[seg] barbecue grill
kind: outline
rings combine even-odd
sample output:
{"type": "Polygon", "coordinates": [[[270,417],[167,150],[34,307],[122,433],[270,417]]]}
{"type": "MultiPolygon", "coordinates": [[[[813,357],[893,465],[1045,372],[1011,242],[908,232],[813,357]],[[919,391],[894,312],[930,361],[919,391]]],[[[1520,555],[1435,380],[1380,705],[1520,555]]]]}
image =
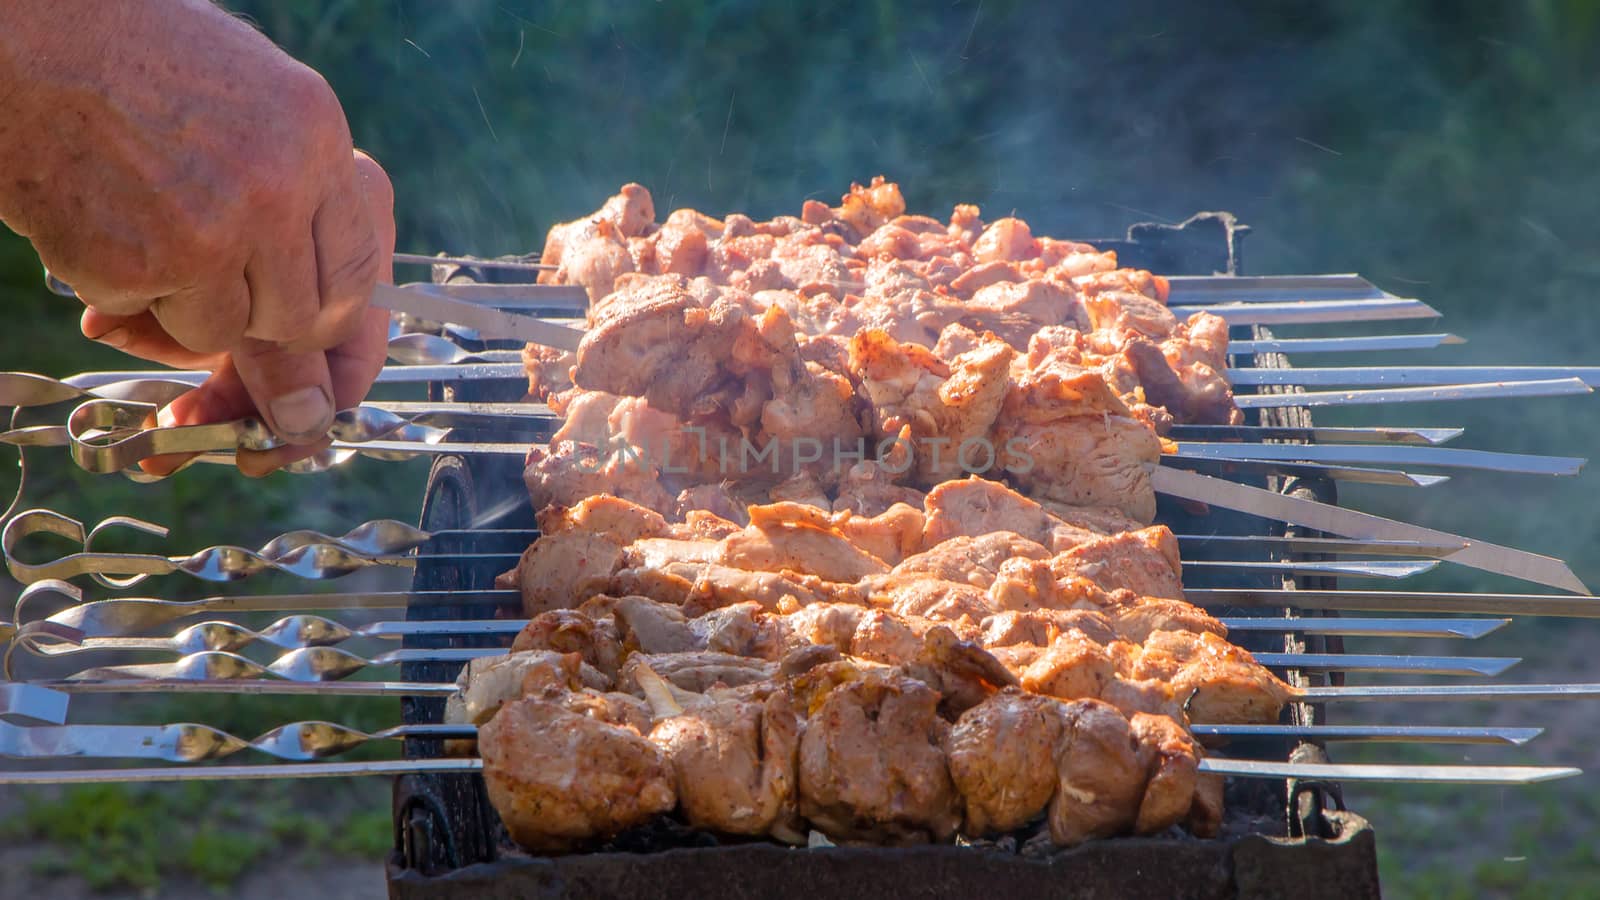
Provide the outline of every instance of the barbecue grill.
{"type": "MultiPolygon", "coordinates": [[[[1307,691],[1279,726],[1196,729],[1235,737],[1211,765],[1230,773],[1222,838],[1161,837],[1102,840],[1068,850],[1003,841],[951,847],[786,849],[762,843],[726,843],[665,821],[622,835],[596,853],[552,858],[530,856],[510,844],[470,759],[450,756],[449,741],[472,732],[442,724],[445,696],[465,659],[506,646],[516,629],[521,599],[493,583],[538,533],[522,484],[522,459],[501,448],[548,437],[551,421],[490,415],[522,400],[526,385],[518,365],[439,359],[441,351],[483,360],[517,345],[430,325],[394,344],[395,355],[412,354],[407,380],[427,380],[426,402],[374,405],[393,416],[431,415],[454,426],[437,447],[417,532],[373,527],[341,536],[291,534],[256,553],[225,550],[175,558],[86,553],[30,564],[18,546],[39,530],[90,542],[93,536],[63,517],[36,510],[10,518],[3,545],[12,573],[28,583],[8,649],[0,712],[43,722],[65,721],[64,692],[162,690],[395,694],[402,724],[383,736],[316,726],[279,729],[252,741],[195,728],[149,734],[137,753],[127,732],[0,722],[0,750],[21,757],[129,757],[189,762],[224,757],[250,746],[291,761],[284,764],[0,773],[10,783],[201,777],[279,777],[394,773],[395,849],[387,864],[392,897],[701,895],[743,897],[903,895],[952,897],[995,888],[1089,895],[1172,897],[1379,896],[1373,829],[1343,805],[1338,783],[1348,779],[1523,782],[1576,773],[1561,769],[1334,765],[1325,748],[1331,740],[1374,738],[1514,743],[1526,738],[1503,729],[1389,729],[1331,722],[1325,701],[1503,696],[1600,696],[1600,685],[1348,688],[1341,673],[1360,670],[1473,675],[1496,674],[1512,661],[1462,657],[1353,656],[1343,653],[1343,635],[1477,637],[1499,624],[1491,620],[1371,618],[1373,611],[1595,615],[1588,597],[1341,591],[1340,575],[1391,577],[1425,570],[1443,557],[1577,591],[1583,586],[1557,561],[1431,532],[1339,517],[1337,480],[1425,486],[1443,479],[1384,466],[1521,465],[1529,471],[1566,471],[1574,461],[1440,453],[1449,429],[1317,429],[1309,411],[1319,405],[1387,399],[1558,394],[1588,391],[1571,371],[1539,370],[1518,381],[1403,372],[1373,383],[1383,394],[1315,389],[1361,383],[1357,372],[1295,376],[1288,353],[1327,348],[1314,338],[1279,339],[1268,327],[1280,323],[1400,318],[1433,312],[1420,304],[1389,297],[1356,278],[1254,279],[1241,275],[1241,239],[1248,230],[1227,213],[1203,213],[1178,226],[1137,225],[1122,239],[1089,242],[1116,251],[1123,264],[1177,276],[1172,306],[1207,304],[1245,294],[1250,302],[1218,308],[1234,327],[1234,379],[1248,426],[1178,426],[1175,467],[1163,466],[1158,519],[1182,537],[1186,593],[1229,623],[1231,636],[1307,691]],[[182,604],[118,600],[51,611],[49,596],[82,599],[61,579],[90,572],[103,579],[178,571],[222,580],[271,566],[314,578],[336,574],[419,549],[410,594],[234,597],[182,604]],[[261,632],[222,629],[173,635],[173,622],[197,612],[332,609],[340,606],[403,607],[405,619],[365,633],[403,637],[400,651],[373,658],[292,652],[266,668],[220,650],[257,642],[325,650],[346,636],[304,621],[261,632]],[[154,627],[180,653],[202,648],[176,664],[89,669],[80,680],[8,680],[26,650],[55,654],[95,643],[112,649],[141,626],[154,627]],[[322,762],[345,747],[385,737],[404,738],[403,760],[377,763],[322,762]],[[1205,474],[1282,501],[1233,510],[1205,474]],[[390,661],[399,663],[399,682],[328,679],[390,661]]],[[[128,373],[102,373],[65,383],[15,379],[1,388],[19,409],[7,438],[21,446],[68,442],[81,465],[117,471],[131,451],[125,411],[177,387],[128,387],[128,373]],[[35,424],[28,404],[86,399],[67,426],[35,424]]],[[[529,260],[465,260],[434,265],[433,282],[446,295],[491,299],[517,293],[553,317],[572,316],[570,297],[526,287],[529,260]]],[[[380,436],[350,434],[342,452],[413,454],[427,437],[384,421],[380,436]]],[[[1428,346],[1449,340],[1444,334],[1333,339],[1349,350],[1428,346]]]]}

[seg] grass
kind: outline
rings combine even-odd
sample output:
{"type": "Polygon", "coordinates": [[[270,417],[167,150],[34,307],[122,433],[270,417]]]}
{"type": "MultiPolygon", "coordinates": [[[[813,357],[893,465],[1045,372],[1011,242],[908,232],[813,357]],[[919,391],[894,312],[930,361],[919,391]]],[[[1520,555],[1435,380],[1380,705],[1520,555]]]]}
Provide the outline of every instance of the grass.
{"type": "Polygon", "coordinates": [[[221,892],[233,885],[240,875],[263,860],[297,856],[309,861],[381,858],[393,839],[383,784],[368,780],[335,787],[310,790],[260,783],[196,783],[144,786],[124,784],[68,786],[51,798],[28,796],[20,813],[0,825],[0,836],[10,843],[45,842],[31,863],[36,872],[81,877],[92,890],[158,891],[165,879],[190,878],[221,892]]]}

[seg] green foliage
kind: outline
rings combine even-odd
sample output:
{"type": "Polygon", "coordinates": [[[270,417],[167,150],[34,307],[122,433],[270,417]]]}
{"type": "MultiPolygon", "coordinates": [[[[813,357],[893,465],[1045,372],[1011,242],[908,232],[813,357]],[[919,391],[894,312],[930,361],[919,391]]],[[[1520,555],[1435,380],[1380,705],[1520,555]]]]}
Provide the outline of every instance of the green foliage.
{"type": "Polygon", "coordinates": [[[392,840],[388,807],[383,801],[385,786],[370,780],[345,786],[308,788],[256,783],[196,783],[144,786],[117,784],[68,787],[52,798],[27,797],[22,814],[6,822],[0,833],[12,845],[27,841],[48,841],[50,846],[32,862],[39,871],[81,876],[94,890],[157,891],[165,878],[187,877],[222,892],[244,872],[265,858],[300,854],[372,860],[386,852],[392,840]]]}

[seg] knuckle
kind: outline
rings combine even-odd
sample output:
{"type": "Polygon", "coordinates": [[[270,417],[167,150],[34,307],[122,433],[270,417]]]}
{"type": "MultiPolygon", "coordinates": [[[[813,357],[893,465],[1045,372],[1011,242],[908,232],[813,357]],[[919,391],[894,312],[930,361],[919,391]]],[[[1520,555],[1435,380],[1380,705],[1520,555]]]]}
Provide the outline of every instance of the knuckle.
{"type": "Polygon", "coordinates": [[[380,276],[381,253],[374,237],[369,233],[366,238],[353,245],[321,275],[320,292],[324,307],[345,302],[366,300],[380,276]]]}

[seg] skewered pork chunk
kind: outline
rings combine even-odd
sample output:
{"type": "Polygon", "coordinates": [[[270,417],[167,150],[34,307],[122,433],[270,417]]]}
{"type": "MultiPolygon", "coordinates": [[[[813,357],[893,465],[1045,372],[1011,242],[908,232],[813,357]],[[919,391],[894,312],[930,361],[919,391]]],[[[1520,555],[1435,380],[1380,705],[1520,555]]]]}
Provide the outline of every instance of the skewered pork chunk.
{"type": "Polygon", "coordinates": [[[643,538],[668,536],[670,529],[667,519],[653,509],[607,494],[589,496],[570,507],[549,505],[535,515],[541,534],[549,535],[565,531],[581,531],[608,535],[622,546],[643,538]]]}
{"type": "Polygon", "coordinates": [[[638,678],[639,667],[644,666],[678,688],[695,693],[703,693],[716,686],[735,687],[752,684],[772,678],[777,670],[777,662],[709,651],[698,651],[686,653],[646,654],[636,653],[629,656],[623,665],[618,684],[619,689],[644,697],[638,678]]]}
{"type": "Polygon", "coordinates": [[[1127,589],[1140,596],[1163,597],[1182,600],[1181,565],[1177,540],[1169,529],[1160,525],[1089,540],[1053,557],[1050,564],[1059,579],[1074,575],[1088,579],[1106,590],[1127,589]]]}
{"type": "Polygon", "coordinates": [[[960,802],[948,770],[944,749],[950,725],[937,714],[941,695],[926,684],[892,670],[863,671],[846,663],[837,663],[808,672],[802,682],[838,677],[837,667],[849,666],[848,677],[809,702],[810,711],[799,748],[800,814],[833,839],[892,844],[910,844],[949,840],[961,821],[960,802]]]}
{"type": "Polygon", "coordinates": [[[1050,554],[1044,547],[1014,532],[996,530],[979,535],[961,535],[937,541],[927,541],[928,549],[902,560],[892,571],[896,575],[928,575],[942,580],[966,584],[986,590],[992,585],[1003,564],[1010,559],[1048,559],[1050,554]]]}
{"type": "Polygon", "coordinates": [[[484,777],[489,797],[517,844],[538,852],[568,852],[593,841],[605,839],[671,810],[677,802],[670,763],[661,750],[632,728],[571,710],[552,700],[529,698],[507,703],[479,729],[479,748],[484,761],[484,777]]]}
{"type": "Polygon", "coordinates": [[[1172,718],[1135,712],[1129,717],[1131,734],[1138,745],[1138,755],[1144,759],[1148,778],[1134,826],[1135,833],[1148,834],[1159,832],[1182,820],[1194,804],[1198,778],[1199,748],[1192,736],[1172,718]]]}
{"type": "Polygon", "coordinates": [[[773,835],[791,843],[803,843],[797,812],[797,759],[801,720],[786,689],[765,684],[760,692],[715,689],[703,694],[675,693],[648,669],[642,666],[636,671],[657,719],[648,736],[670,761],[680,808],[688,825],[721,833],[741,835],[773,835]]]}
{"type": "Polygon", "coordinates": [[[1066,733],[1058,755],[1057,790],[1048,809],[1049,830],[1054,843],[1070,847],[1094,838],[1107,837],[1126,832],[1136,825],[1144,795],[1148,766],[1138,758],[1138,743],[1126,718],[1111,705],[1088,698],[1065,703],[1066,733]]]}
{"type": "Polygon", "coordinates": [[[926,515],[923,539],[926,546],[932,547],[957,536],[977,538],[999,532],[1014,532],[1055,552],[1063,551],[1096,536],[1095,532],[1076,526],[1053,514],[1039,504],[996,481],[972,476],[962,480],[946,481],[929,491],[925,499],[926,515]]]}
{"type": "Polygon", "coordinates": [[[588,531],[565,531],[540,537],[524,553],[517,569],[525,613],[533,617],[546,610],[575,607],[585,599],[588,588],[603,590],[608,578],[622,568],[624,556],[623,546],[606,536],[588,531]]]}
{"type": "Polygon", "coordinates": [[[1003,411],[991,438],[999,450],[1000,466],[1019,489],[1030,495],[1074,505],[1112,507],[1143,523],[1154,520],[1155,497],[1146,466],[1160,460],[1160,441],[1146,425],[1130,417],[1110,415],[1061,419],[1046,423],[1033,423],[1007,417],[1003,411]]]}
{"type": "Polygon", "coordinates": [[[948,755],[951,778],[965,805],[963,833],[972,837],[992,836],[1021,828],[1041,816],[1057,789],[1057,759],[1067,728],[1061,705],[1048,698],[1011,689],[998,693],[964,713],[951,730],[948,755]]]}
{"type": "Polygon", "coordinates": [[[1247,651],[1210,632],[1157,631],[1150,635],[1130,674],[1136,678],[1155,678],[1170,684],[1178,696],[1187,697],[1186,707],[1196,722],[1274,723],[1290,694],[1290,687],[1256,663],[1247,651]]]}
{"type": "Polygon", "coordinates": [[[534,616],[515,638],[510,649],[511,655],[530,650],[546,650],[564,654],[578,654],[584,664],[613,679],[619,672],[624,652],[614,619],[604,618],[597,619],[574,609],[551,609],[534,616]]]}

